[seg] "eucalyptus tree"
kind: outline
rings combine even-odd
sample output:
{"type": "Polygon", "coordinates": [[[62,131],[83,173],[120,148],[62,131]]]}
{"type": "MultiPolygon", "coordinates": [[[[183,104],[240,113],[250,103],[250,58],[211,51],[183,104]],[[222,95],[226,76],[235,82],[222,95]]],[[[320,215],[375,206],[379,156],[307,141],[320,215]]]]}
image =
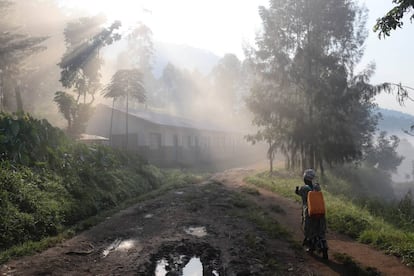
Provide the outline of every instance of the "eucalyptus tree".
{"type": "Polygon", "coordinates": [[[59,100],[65,98],[69,98],[73,92],[76,96],[75,102],[76,108],[72,108],[77,112],[73,115],[72,122],[72,127],[68,129],[69,134],[73,136],[79,135],[84,129],[86,123],[92,112],[91,106],[94,100],[94,95],[100,87],[100,67],[103,62],[99,54],[100,50],[104,47],[120,39],[120,35],[116,31],[122,24],[118,21],[113,22],[109,27],[105,28],[101,27],[104,19],[98,16],[89,18],[81,18],[77,21],[69,23],[64,31],[67,50],[58,65],[61,69],[61,80],[62,86],[68,90],[55,92],[55,101],[60,105],[59,100]],[[91,99],[87,102],[87,94],[89,94],[91,99]],[[63,97],[64,92],[69,94],[63,97]],[[83,95],[83,101],[80,100],[83,95]]]}
{"type": "Polygon", "coordinates": [[[114,32],[122,25],[119,21],[116,21],[107,28],[103,28],[102,25],[106,20],[100,16],[86,18],[81,18],[74,22],[70,22],[64,30],[65,40],[67,47],[67,51],[63,56],[59,64],[61,71],[61,82],[63,86],[68,89],[73,89],[77,96],[77,103],[83,95],[83,103],[86,103],[86,97],[89,92],[91,98],[90,103],[94,102],[94,95],[99,88],[100,84],[100,68],[103,62],[99,54],[100,50],[104,47],[111,44],[115,41],[121,38],[119,34],[114,32]]]}
{"type": "Polygon", "coordinates": [[[103,92],[104,98],[112,98],[113,100],[110,127],[110,136],[112,142],[112,135],[113,115],[115,100],[120,98],[124,98],[126,103],[125,110],[126,117],[125,122],[125,137],[126,135],[125,149],[128,149],[128,134],[129,132],[128,127],[129,105],[129,101],[131,97],[141,103],[146,102],[146,93],[143,82],[143,75],[139,69],[124,69],[122,70],[118,70],[113,76],[110,83],[104,88],[103,92]]]}
{"type": "Polygon", "coordinates": [[[398,155],[397,150],[400,140],[397,136],[393,135],[387,138],[386,136],[386,132],[382,131],[377,138],[376,144],[369,148],[366,152],[364,161],[371,166],[377,166],[381,170],[389,173],[397,171],[397,168],[401,163],[404,157],[398,155]]]}
{"type": "Polygon", "coordinates": [[[13,8],[13,2],[2,0],[0,2],[0,110],[12,111],[13,103],[12,105],[14,94],[16,97],[16,105],[19,105],[18,80],[22,70],[24,67],[24,61],[30,56],[46,49],[46,48],[42,43],[49,38],[46,36],[32,36],[25,34],[16,32],[17,27],[6,21],[8,12],[13,8]]]}
{"type": "Polygon", "coordinates": [[[323,162],[331,164],[361,158],[362,146],[369,143],[376,121],[370,112],[374,95],[378,92],[378,88],[369,85],[369,74],[355,74],[353,69],[363,55],[363,44],[367,35],[365,27],[366,11],[352,1],[338,0],[270,0],[269,8],[259,7],[259,13],[263,22],[263,30],[256,40],[257,48],[253,49],[251,60],[255,68],[256,80],[249,98],[247,102],[255,117],[253,123],[259,127],[259,131],[250,137],[259,140],[263,140],[261,133],[270,131],[277,132],[271,137],[277,137],[279,148],[283,148],[290,167],[320,167],[323,171],[323,162]]]}
{"type": "Polygon", "coordinates": [[[77,106],[75,98],[71,95],[62,91],[57,91],[55,94],[54,100],[58,106],[59,111],[61,112],[68,123],[68,129],[70,133],[72,128],[72,123],[73,121],[76,117],[77,110],[77,106]]]}
{"type": "MultiPolygon", "coordinates": [[[[138,22],[132,30],[127,36],[127,41],[128,45],[127,50],[124,54],[126,54],[128,59],[128,65],[132,68],[136,68],[140,70],[142,74],[145,85],[147,89],[147,97],[146,102],[153,106],[159,106],[160,99],[158,98],[156,93],[159,89],[159,83],[154,76],[153,72],[154,58],[154,51],[153,32],[147,25],[142,22],[138,22]]],[[[120,67],[125,69],[125,64],[124,67],[120,67]]]]}
{"type": "Polygon", "coordinates": [[[187,70],[178,68],[169,62],[164,69],[160,79],[161,87],[162,99],[167,107],[174,109],[176,113],[182,116],[193,116],[195,111],[193,108],[194,104],[200,95],[201,93],[201,89],[198,84],[199,80],[201,79],[200,74],[194,71],[190,72],[187,70]]]}
{"type": "Polygon", "coordinates": [[[152,69],[153,65],[153,57],[154,53],[153,36],[152,30],[146,25],[141,22],[140,21],[137,25],[127,37],[129,50],[131,57],[130,57],[133,65],[141,70],[142,74],[151,74],[152,69]]]}
{"type": "Polygon", "coordinates": [[[237,107],[237,100],[240,93],[242,81],[241,77],[242,73],[241,61],[237,57],[235,54],[227,53],[219,60],[217,64],[212,70],[210,75],[217,98],[219,98],[224,105],[226,109],[230,109],[232,115],[236,111],[237,107]]]}

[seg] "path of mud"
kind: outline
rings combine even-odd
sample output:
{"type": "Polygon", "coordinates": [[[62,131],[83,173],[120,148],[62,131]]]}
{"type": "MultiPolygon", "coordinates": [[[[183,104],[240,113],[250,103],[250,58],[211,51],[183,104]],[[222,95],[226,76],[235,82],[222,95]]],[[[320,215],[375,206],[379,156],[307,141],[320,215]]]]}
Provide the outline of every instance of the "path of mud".
{"type": "MultiPolygon", "coordinates": [[[[300,227],[300,207],[297,203],[261,189],[259,195],[251,195],[242,192],[245,185],[242,178],[255,172],[250,169],[233,169],[216,175],[209,181],[168,192],[156,198],[144,201],[113,216],[102,223],[61,244],[42,253],[11,261],[0,268],[0,275],[155,275],[155,270],[161,275],[182,275],[191,263],[198,263],[202,272],[193,275],[355,275],[345,266],[333,260],[326,262],[319,258],[307,255],[285,237],[271,237],[250,220],[240,214],[248,211],[248,207],[240,202],[240,198],[246,197],[264,209],[269,216],[293,233],[293,237],[298,243],[302,238],[300,227]],[[271,208],[277,205],[281,206],[284,212],[276,212],[271,208]]],[[[384,275],[414,275],[414,271],[404,266],[395,258],[383,254],[366,246],[353,242],[341,235],[328,234],[331,257],[334,252],[344,253],[352,257],[364,266],[374,267],[384,275]]]]}
{"type": "Polygon", "coordinates": [[[239,215],[248,207],[240,203],[240,195],[219,183],[207,182],[169,192],[159,197],[138,204],[115,215],[104,222],[58,246],[36,255],[9,262],[1,268],[0,275],[154,275],[157,267],[170,275],[179,275],[192,258],[202,263],[204,275],[314,275],[304,262],[303,254],[291,248],[292,244],[284,239],[271,238],[264,232],[259,230],[255,224],[239,215]],[[197,227],[204,227],[206,234],[197,227]]]}
{"type": "MultiPolygon", "coordinates": [[[[402,264],[400,259],[396,257],[387,255],[367,245],[356,242],[345,236],[332,232],[328,232],[327,236],[329,248],[329,253],[331,257],[328,263],[321,262],[319,258],[315,263],[314,257],[308,257],[307,262],[312,269],[323,275],[351,275],[343,265],[334,260],[333,255],[338,254],[349,256],[363,267],[368,268],[373,268],[373,275],[376,270],[381,275],[414,275],[414,269],[408,267],[402,264]]],[[[292,233],[297,241],[303,240],[303,233],[300,226],[301,218],[300,219],[301,209],[300,204],[271,192],[266,190],[255,187],[260,192],[260,196],[251,196],[251,198],[264,208],[269,209],[276,204],[282,208],[283,212],[272,213],[275,219],[292,233]]],[[[255,170],[230,170],[220,174],[215,175],[215,179],[234,189],[247,185],[242,179],[251,173],[255,170]]]]}

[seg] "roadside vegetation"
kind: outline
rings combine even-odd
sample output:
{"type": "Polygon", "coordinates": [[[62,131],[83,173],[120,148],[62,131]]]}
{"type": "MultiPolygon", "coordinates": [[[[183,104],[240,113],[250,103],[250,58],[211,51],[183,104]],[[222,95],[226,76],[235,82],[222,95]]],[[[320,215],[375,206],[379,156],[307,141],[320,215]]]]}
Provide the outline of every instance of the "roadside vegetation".
{"type": "MultiPolygon", "coordinates": [[[[381,198],[374,192],[370,196],[364,192],[363,185],[359,182],[352,182],[328,172],[324,177],[320,179],[324,195],[327,208],[327,219],[329,229],[345,234],[363,243],[370,244],[388,253],[401,258],[404,263],[411,266],[414,265],[414,234],[413,217],[414,204],[410,192],[402,200],[389,200],[381,198]],[[344,191],[350,191],[350,193],[344,193],[344,191]]],[[[282,170],[278,170],[272,174],[266,172],[246,178],[247,182],[282,195],[286,197],[291,198],[299,202],[299,198],[294,192],[295,187],[302,185],[301,178],[296,174],[282,170]]],[[[369,169],[363,167],[358,170],[353,171],[355,179],[358,173],[363,176],[371,175],[369,169]]],[[[368,191],[380,190],[380,182],[377,187],[373,186],[368,191]]],[[[347,169],[351,172],[351,168],[341,168],[347,169]]]]}
{"type": "Polygon", "coordinates": [[[137,156],[124,153],[105,146],[80,144],[68,139],[63,132],[52,126],[45,120],[38,120],[28,115],[22,114],[18,115],[0,114],[0,222],[0,262],[4,262],[10,257],[44,249],[75,233],[91,226],[100,221],[102,214],[107,215],[111,211],[131,205],[144,197],[150,197],[174,188],[198,181],[199,177],[176,171],[163,171],[149,164],[137,156]]]}

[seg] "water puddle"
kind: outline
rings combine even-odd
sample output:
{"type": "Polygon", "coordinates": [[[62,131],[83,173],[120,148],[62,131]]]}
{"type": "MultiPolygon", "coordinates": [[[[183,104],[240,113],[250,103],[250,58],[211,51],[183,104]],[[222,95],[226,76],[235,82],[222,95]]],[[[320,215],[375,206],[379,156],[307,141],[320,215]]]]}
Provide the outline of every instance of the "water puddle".
{"type": "Polygon", "coordinates": [[[166,269],[167,265],[168,267],[168,262],[164,259],[160,260],[157,263],[155,271],[155,276],[163,276],[167,274],[169,272],[166,269]]]}
{"type": "MultiPolygon", "coordinates": [[[[208,272],[208,269],[204,269],[201,261],[199,257],[192,257],[184,266],[185,259],[189,259],[185,256],[180,256],[180,260],[178,262],[171,265],[169,263],[166,259],[158,260],[155,272],[155,276],[164,276],[170,273],[171,275],[194,276],[203,276],[203,270],[208,272]]],[[[216,270],[212,270],[209,275],[219,276],[219,274],[216,270]]]]}
{"type": "Polygon", "coordinates": [[[149,214],[151,213],[147,214],[143,217],[146,219],[152,218],[153,216],[153,214],[149,214]]]}
{"type": "Polygon", "coordinates": [[[203,268],[200,258],[192,257],[189,262],[183,269],[183,275],[202,276],[203,274],[203,268]]]}
{"type": "Polygon", "coordinates": [[[132,239],[126,240],[117,239],[109,245],[103,252],[102,254],[104,259],[106,257],[112,252],[117,251],[127,251],[135,247],[136,247],[137,241],[132,239]]]}
{"type": "Polygon", "coordinates": [[[184,230],[187,234],[195,236],[200,238],[206,236],[207,234],[206,228],[204,227],[188,227],[184,229],[184,230]]]}
{"type": "Polygon", "coordinates": [[[186,241],[173,241],[171,242],[167,242],[160,246],[157,252],[152,255],[150,263],[144,264],[140,270],[143,274],[148,275],[162,276],[169,275],[196,276],[209,275],[217,276],[225,274],[221,262],[220,251],[212,247],[207,243],[202,243],[186,241]]]}

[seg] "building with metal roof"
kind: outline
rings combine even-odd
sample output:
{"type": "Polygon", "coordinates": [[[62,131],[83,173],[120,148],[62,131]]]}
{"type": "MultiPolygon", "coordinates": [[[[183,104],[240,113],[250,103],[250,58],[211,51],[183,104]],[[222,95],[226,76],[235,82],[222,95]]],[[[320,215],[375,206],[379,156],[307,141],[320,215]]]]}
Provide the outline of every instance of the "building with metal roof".
{"type": "Polygon", "coordinates": [[[104,137],[108,137],[111,146],[139,154],[158,165],[180,165],[184,166],[223,161],[238,158],[245,154],[250,156],[256,150],[245,141],[243,132],[227,128],[207,122],[203,122],[144,109],[129,109],[128,115],[124,110],[117,108],[113,109],[107,105],[99,104],[88,124],[87,133],[104,137]]]}

